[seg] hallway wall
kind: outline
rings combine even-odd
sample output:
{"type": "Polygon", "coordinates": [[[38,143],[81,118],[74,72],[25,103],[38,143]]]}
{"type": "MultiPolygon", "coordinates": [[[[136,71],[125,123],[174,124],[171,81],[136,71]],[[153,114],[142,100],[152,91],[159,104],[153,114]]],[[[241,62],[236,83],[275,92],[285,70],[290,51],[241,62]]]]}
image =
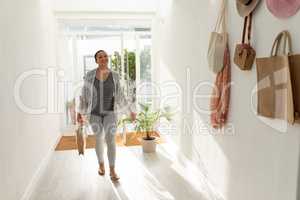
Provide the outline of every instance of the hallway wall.
{"type": "Polygon", "coordinates": [[[52,2],[48,0],[29,0],[25,1],[9,0],[2,0],[0,3],[0,21],[1,27],[0,36],[0,92],[1,98],[0,110],[1,116],[0,163],[0,199],[11,200],[19,200],[38,174],[41,165],[50,153],[59,135],[59,115],[47,107],[47,103],[51,103],[47,97],[47,76],[33,75],[26,79],[21,86],[21,99],[26,106],[37,108],[45,108],[46,113],[33,115],[27,113],[19,107],[18,107],[14,98],[14,89],[17,80],[23,72],[35,69],[41,70],[47,74],[48,67],[54,67],[54,72],[56,67],[55,48],[55,22],[51,12],[52,2]]]}
{"type": "MultiPolygon", "coordinates": [[[[285,131],[285,124],[280,121],[263,119],[256,116],[251,105],[251,95],[256,83],[256,73],[255,66],[251,72],[242,72],[232,63],[232,78],[233,82],[230,112],[229,125],[225,134],[213,132],[209,125],[209,115],[203,111],[209,110],[209,98],[196,99],[194,103],[192,97],[197,94],[206,95],[211,94],[211,88],[207,87],[207,83],[213,83],[215,76],[209,71],[206,56],[210,32],[213,28],[216,18],[218,7],[216,0],[205,1],[193,0],[166,0],[160,4],[159,14],[157,17],[154,29],[156,50],[155,55],[156,78],[162,89],[162,96],[173,95],[164,102],[178,108],[180,112],[175,120],[177,125],[176,134],[173,138],[180,146],[183,153],[197,165],[214,187],[215,191],[220,193],[227,200],[263,200],[267,199],[278,200],[296,200],[297,188],[299,149],[299,125],[287,126],[285,131]],[[166,87],[166,83],[175,83],[181,88],[178,93],[175,84],[166,87]],[[195,87],[201,83],[205,84],[195,91],[195,87]],[[175,98],[174,94],[179,94],[180,98],[175,98]]],[[[278,20],[269,13],[263,0],[254,16],[254,27],[253,44],[259,57],[268,56],[274,39],[277,33],[284,29],[290,30],[293,37],[295,52],[300,52],[300,30],[298,25],[300,18],[300,13],[287,20],[278,20]]],[[[231,57],[233,57],[235,43],[240,42],[243,19],[239,17],[236,10],[235,1],[229,0],[229,24],[231,57]]],[[[255,101],[256,94],[252,97],[255,101]]]]}

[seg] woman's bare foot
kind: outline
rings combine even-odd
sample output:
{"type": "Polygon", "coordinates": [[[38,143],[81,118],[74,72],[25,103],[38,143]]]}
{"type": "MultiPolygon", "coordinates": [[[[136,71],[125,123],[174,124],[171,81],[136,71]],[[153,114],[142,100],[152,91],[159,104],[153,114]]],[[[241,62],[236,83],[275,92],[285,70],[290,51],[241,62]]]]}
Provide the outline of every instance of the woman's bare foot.
{"type": "Polygon", "coordinates": [[[114,167],[110,167],[110,176],[112,181],[117,181],[121,178],[116,174],[115,169],[114,167]]]}
{"type": "Polygon", "coordinates": [[[98,174],[102,176],[105,175],[105,168],[104,163],[100,163],[99,165],[98,174]]]}

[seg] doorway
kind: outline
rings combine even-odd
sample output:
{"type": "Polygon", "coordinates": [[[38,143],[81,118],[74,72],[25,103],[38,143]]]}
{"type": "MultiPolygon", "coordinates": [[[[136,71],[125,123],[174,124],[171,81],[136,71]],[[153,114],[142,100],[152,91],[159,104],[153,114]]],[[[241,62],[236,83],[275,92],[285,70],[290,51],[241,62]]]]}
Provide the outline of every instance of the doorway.
{"type": "MultiPolygon", "coordinates": [[[[68,90],[67,94],[65,98],[66,105],[76,107],[74,99],[79,95],[74,93],[79,82],[82,82],[84,75],[89,71],[97,67],[94,58],[94,53],[101,49],[105,50],[109,56],[109,67],[113,70],[119,73],[124,92],[129,101],[138,111],[139,107],[139,103],[152,103],[151,94],[151,84],[143,84],[150,83],[152,79],[152,65],[151,67],[152,46],[151,25],[124,25],[120,24],[108,25],[94,24],[72,21],[60,23],[60,45],[64,44],[65,52],[60,52],[69,56],[62,56],[65,63],[69,63],[70,67],[66,67],[69,78],[72,83],[68,90]],[[147,87],[141,87],[137,90],[137,85],[144,85],[147,87]]],[[[63,132],[73,132],[76,121],[75,119],[74,108],[67,110],[64,122],[65,130],[71,130],[63,132]]],[[[131,130],[132,126],[128,125],[128,129],[131,130]]]]}

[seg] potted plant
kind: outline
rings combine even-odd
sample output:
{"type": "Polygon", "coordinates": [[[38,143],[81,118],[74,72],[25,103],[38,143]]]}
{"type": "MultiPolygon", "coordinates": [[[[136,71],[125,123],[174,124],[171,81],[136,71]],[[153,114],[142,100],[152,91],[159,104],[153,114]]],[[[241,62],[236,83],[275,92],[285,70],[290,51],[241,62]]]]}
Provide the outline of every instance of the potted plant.
{"type": "MultiPolygon", "coordinates": [[[[154,134],[155,132],[153,129],[155,124],[162,118],[164,118],[169,121],[171,121],[171,116],[172,118],[173,114],[170,110],[170,106],[167,106],[162,109],[155,110],[155,111],[151,109],[151,104],[145,104],[139,103],[140,107],[141,107],[141,111],[137,113],[135,122],[134,123],[134,130],[139,133],[142,133],[141,144],[145,153],[149,153],[157,151],[156,150],[156,143],[157,139],[154,134]]],[[[121,119],[118,124],[121,125],[132,123],[130,116],[125,118],[121,119]]]]}

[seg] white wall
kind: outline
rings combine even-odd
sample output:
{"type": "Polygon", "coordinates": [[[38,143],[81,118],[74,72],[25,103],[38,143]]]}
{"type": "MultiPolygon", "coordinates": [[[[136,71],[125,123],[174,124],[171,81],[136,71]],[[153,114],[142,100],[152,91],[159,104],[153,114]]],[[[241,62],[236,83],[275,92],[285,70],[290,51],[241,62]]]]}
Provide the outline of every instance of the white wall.
{"type": "MultiPolygon", "coordinates": [[[[188,89],[194,88],[197,84],[203,81],[213,82],[215,77],[208,69],[206,58],[209,36],[215,22],[219,1],[179,0],[166,0],[160,4],[160,13],[156,21],[154,38],[156,42],[155,62],[157,79],[161,84],[164,95],[174,92],[163,85],[168,81],[174,81],[181,87],[182,91],[178,106],[181,112],[176,119],[177,129],[177,141],[185,155],[190,159],[205,173],[216,189],[228,200],[263,200],[267,199],[278,200],[295,200],[297,193],[297,183],[299,163],[299,125],[288,126],[286,132],[282,133],[273,127],[282,126],[281,122],[273,120],[263,121],[255,115],[251,108],[251,92],[256,82],[256,73],[255,66],[251,72],[242,72],[232,63],[232,78],[233,82],[229,122],[234,124],[235,135],[211,135],[209,130],[204,130],[196,127],[191,135],[188,126],[209,124],[209,115],[197,112],[196,107],[209,110],[209,99],[200,99],[193,106],[191,98],[194,90],[188,93],[188,89]],[[186,80],[188,70],[191,78],[190,82],[186,80]],[[188,105],[192,105],[191,111],[188,110],[188,105]]],[[[254,16],[254,26],[253,45],[257,51],[257,56],[268,56],[274,38],[278,32],[284,29],[289,29],[293,37],[295,52],[300,52],[300,31],[299,26],[300,14],[287,20],[279,20],[273,17],[268,11],[263,0],[254,16]]],[[[229,24],[231,57],[233,56],[235,44],[240,41],[243,19],[238,16],[235,6],[235,1],[231,0],[229,4],[229,24]]],[[[202,88],[197,94],[211,94],[211,88],[202,88]]],[[[174,98],[167,101],[171,104],[176,105],[174,98]]]]}
{"type": "MultiPolygon", "coordinates": [[[[54,19],[51,13],[51,1],[43,0],[30,0],[26,1],[8,0],[2,0],[0,7],[0,22],[1,26],[0,49],[0,84],[1,98],[0,108],[1,118],[0,163],[0,199],[13,200],[18,200],[20,199],[46,157],[58,138],[59,132],[59,118],[58,114],[47,114],[33,115],[25,113],[17,106],[14,97],[14,88],[16,80],[20,74],[33,68],[42,70],[52,66],[56,66],[55,51],[55,26],[54,19]]],[[[26,105],[39,108],[47,105],[47,82],[45,77],[37,76],[33,76],[24,82],[21,88],[21,98],[26,105]]]]}

